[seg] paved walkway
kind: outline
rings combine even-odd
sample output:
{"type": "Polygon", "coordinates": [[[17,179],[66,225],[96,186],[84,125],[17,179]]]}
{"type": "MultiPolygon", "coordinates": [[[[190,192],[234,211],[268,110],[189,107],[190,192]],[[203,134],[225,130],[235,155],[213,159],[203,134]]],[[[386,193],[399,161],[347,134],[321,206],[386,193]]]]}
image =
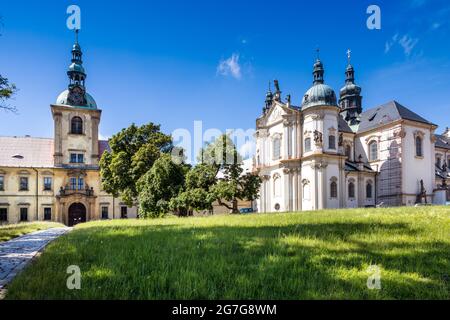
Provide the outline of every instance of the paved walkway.
{"type": "Polygon", "coordinates": [[[63,227],[61,228],[55,228],[38,231],[15,238],[9,241],[0,243],[0,291],[30,262],[36,255],[38,253],[44,249],[47,244],[72,229],[67,227],[63,227]]]}

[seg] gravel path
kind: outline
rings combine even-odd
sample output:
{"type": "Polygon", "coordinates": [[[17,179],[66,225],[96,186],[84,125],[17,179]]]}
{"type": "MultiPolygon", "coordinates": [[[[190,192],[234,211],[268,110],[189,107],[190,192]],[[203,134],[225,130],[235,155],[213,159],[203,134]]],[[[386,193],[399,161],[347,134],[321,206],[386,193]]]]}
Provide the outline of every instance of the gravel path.
{"type": "Polygon", "coordinates": [[[65,227],[60,228],[54,228],[45,230],[41,230],[12,239],[12,240],[0,243],[0,292],[30,261],[52,241],[71,230],[71,228],[65,227]]]}

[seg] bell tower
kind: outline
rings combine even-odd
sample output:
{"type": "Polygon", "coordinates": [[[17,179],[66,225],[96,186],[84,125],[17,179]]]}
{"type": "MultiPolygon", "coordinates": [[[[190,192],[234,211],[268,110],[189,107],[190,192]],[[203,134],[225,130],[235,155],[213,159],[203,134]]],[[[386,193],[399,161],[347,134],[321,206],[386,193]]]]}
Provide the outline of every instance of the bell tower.
{"type": "Polygon", "coordinates": [[[340,112],[347,123],[351,126],[359,124],[359,117],[362,112],[362,104],[361,87],[355,84],[355,72],[353,67],[350,62],[351,56],[351,52],[349,49],[347,52],[348,64],[345,72],[346,76],[345,86],[340,90],[340,96],[339,105],[341,110],[340,112]]]}
{"type": "Polygon", "coordinates": [[[72,48],[71,55],[71,63],[68,69],[67,73],[69,80],[68,88],[59,95],[55,104],[51,105],[51,108],[54,121],[54,162],[56,167],[81,168],[97,168],[99,160],[98,129],[101,117],[101,110],[98,109],[95,100],[86,90],[85,82],[87,75],[83,66],[82,58],[83,54],[78,41],[78,36],[79,30],[75,31],[75,42],[72,48]]]}

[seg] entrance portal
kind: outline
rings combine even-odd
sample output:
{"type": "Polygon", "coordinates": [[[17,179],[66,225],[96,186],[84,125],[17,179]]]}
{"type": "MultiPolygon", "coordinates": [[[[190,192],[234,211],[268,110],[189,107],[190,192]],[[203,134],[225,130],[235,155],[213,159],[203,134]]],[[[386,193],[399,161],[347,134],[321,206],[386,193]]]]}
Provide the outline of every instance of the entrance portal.
{"type": "Polygon", "coordinates": [[[68,226],[75,226],[76,224],[86,222],[86,209],[84,205],[80,203],[74,203],[69,207],[68,218],[68,226]]]}

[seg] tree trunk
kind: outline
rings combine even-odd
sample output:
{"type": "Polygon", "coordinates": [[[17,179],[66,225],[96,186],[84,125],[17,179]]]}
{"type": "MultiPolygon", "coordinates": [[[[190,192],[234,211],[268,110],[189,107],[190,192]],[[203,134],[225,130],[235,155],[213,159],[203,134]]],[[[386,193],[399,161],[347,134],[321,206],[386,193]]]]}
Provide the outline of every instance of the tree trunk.
{"type": "Polygon", "coordinates": [[[232,213],[235,214],[239,213],[238,206],[238,201],[237,199],[233,199],[232,202],[232,213]]]}

